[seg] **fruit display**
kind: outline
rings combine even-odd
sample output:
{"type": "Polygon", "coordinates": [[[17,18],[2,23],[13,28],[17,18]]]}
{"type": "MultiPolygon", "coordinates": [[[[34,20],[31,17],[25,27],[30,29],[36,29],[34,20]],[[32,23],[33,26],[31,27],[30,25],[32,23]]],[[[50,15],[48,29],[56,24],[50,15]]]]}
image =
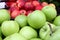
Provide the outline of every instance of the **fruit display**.
{"type": "Polygon", "coordinates": [[[6,5],[10,8],[8,9],[0,9],[0,40],[60,40],[60,14],[58,17],[57,13],[58,15],[55,4],[51,3],[44,2],[40,2],[37,0],[18,0],[15,2],[8,2],[10,3],[6,2],[6,5]]]}

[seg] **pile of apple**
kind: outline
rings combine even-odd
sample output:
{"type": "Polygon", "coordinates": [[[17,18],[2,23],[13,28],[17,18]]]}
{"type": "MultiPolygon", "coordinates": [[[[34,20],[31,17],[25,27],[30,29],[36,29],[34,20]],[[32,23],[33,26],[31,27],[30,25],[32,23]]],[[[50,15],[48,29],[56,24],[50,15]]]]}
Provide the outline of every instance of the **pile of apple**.
{"type": "Polygon", "coordinates": [[[30,0],[26,1],[28,0],[23,1],[23,0],[22,1],[20,0],[15,1],[17,2],[11,3],[12,4],[8,6],[10,7],[9,10],[4,9],[0,9],[0,40],[60,40],[60,15],[58,16],[57,17],[57,12],[55,8],[55,5],[53,4],[49,4],[45,2],[41,3],[40,3],[36,0],[31,1],[33,0],[30,0]],[[15,20],[10,20],[13,19],[15,20]]]}
{"type": "Polygon", "coordinates": [[[12,19],[14,19],[19,15],[23,14],[27,16],[28,14],[36,10],[41,10],[43,7],[48,5],[53,6],[55,9],[55,5],[51,3],[49,4],[47,2],[43,2],[41,3],[37,0],[18,0],[15,2],[11,2],[9,3],[8,1],[7,6],[11,8],[9,8],[10,14],[12,19]]]}

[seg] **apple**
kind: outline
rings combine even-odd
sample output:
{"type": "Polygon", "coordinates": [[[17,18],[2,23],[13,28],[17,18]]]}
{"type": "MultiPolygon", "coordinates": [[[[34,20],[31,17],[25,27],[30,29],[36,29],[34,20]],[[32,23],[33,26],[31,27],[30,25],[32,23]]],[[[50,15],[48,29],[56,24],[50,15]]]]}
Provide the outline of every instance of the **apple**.
{"type": "Polygon", "coordinates": [[[19,10],[19,6],[18,8],[17,3],[12,3],[9,9],[10,11],[11,14],[14,10],[19,10]]]}
{"type": "Polygon", "coordinates": [[[48,5],[51,6],[54,8],[56,8],[55,4],[51,3],[48,5]]]}
{"type": "Polygon", "coordinates": [[[27,16],[34,11],[32,10],[28,10],[26,14],[25,15],[27,16]]]}
{"type": "Polygon", "coordinates": [[[50,38],[50,34],[51,36],[54,31],[55,31],[56,27],[55,25],[48,22],[46,22],[44,26],[41,28],[39,32],[39,36],[42,38],[40,39],[47,40],[50,38]]]}
{"type": "Polygon", "coordinates": [[[34,7],[32,3],[33,2],[26,2],[25,4],[25,8],[26,10],[30,10],[34,9],[34,7]]]}
{"type": "Polygon", "coordinates": [[[43,40],[39,38],[31,38],[33,39],[29,39],[32,40],[43,40]]]}
{"type": "Polygon", "coordinates": [[[46,2],[42,2],[41,4],[43,7],[48,6],[48,3],[46,2]]]}
{"type": "Polygon", "coordinates": [[[14,10],[11,14],[11,19],[15,19],[19,14],[20,16],[20,11],[18,10],[14,10]]]}
{"type": "Polygon", "coordinates": [[[26,13],[26,10],[22,10],[24,9],[20,10],[20,14],[23,15],[27,14],[26,13]]]}
{"type": "Polygon", "coordinates": [[[27,40],[27,39],[17,33],[15,33],[11,35],[6,37],[4,40],[27,40]]]}
{"type": "Polygon", "coordinates": [[[27,20],[28,20],[28,24],[32,27],[36,29],[38,29],[42,27],[45,23],[46,22],[46,18],[43,12],[39,10],[36,10],[34,11],[28,15],[27,20]]]}
{"type": "Polygon", "coordinates": [[[35,7],[41,4],[40,3],[39,1],[32,1],[33,6],[35,6],[35,7]]]}
{"type": "Polygon", "coordinates": [[[0,9],[0,24],[2,24],[2,22],[7,21],[11,20],[10,19],[10,12],[9,14],[8,10],[4,9],[0,9]]]}
{"type": "Polygon", "coordinates": [[[25,2],[24,1],[20,1],[19,3],[18,1],[18,7],[20,8],[24,8],[25,2]]]}
{"type": "Polygon", "coordinates": [[[1,26],[1,29],[4,36],[8,36],[18,32],[19,30],[19,26],[17,22],[15,21],[4,21],[1,26]]]}
{"type": "Polygon", "coordinates": [[[34,29],[29,26],[24,26],[19,32],[19,34],[28,39],[28,40],[32,38],[36,38],[37,37],[37,33],[34,29]]]}
{"type": "Polygon", "coordinates": [[[43,6],[41,5],[37,6],[36,6],[35,10],[42,10],[43,6]]]}
{"type": "Polygon", "coordinates": [[[56,26],[59,28],[56,28],[56,29],[52,35],[48,40],[60,40],[60,26],[56,26]]]}
{"type": "Polygon", "coordinates": [[[1,40],[2,40],[1,36],[0,39],[1,40]]]}
{"type": "Polygon", "coordinates": [[[55,26],[60,26],[60,16],[57,16],[54,20],[53,24],[57,25],[55,26]]]}
{"type": "Polygon", "coordinates": [[[45,14],[47,21],[51,21],[57,16],[57,12],[56,9],[51,6],[46,6],[42,8],[42,12],[45,14]]]}
{"type": "Polygon", "coordinates": [[[21,27],[27,26],[27,17],[24,15],[20,15],[16,17],[15,20],[20,26],[21,27]]]}

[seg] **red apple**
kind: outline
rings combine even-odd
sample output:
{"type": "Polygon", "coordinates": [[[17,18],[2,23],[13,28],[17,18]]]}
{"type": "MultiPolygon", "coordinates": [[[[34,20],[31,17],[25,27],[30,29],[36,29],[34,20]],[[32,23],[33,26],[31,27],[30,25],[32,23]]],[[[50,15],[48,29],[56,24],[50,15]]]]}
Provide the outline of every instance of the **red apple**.
{"type": "Polygon", "coordinates": [[[14,3],[16,2],[6,2],[6,6],[9,7],[14,3]]]}
{"type": "Polygon", "coordinates": [[[26,10],[20,10],[20,14],[23,15],[27,14],[26,13],[26,10]]]}
{"type": "Polygon", "coordinates": [[[30,10],[28,11],[27,11],[26,15],[25,13],[26,16],[30,14],[30,13],[34,11],[30,10]]]}
{"type": "Polygon", "coordinates": [[[37,1],[33,1],[32,3],[35,7],[41,4],[37,1]]]}
{"type": "Polygon", "coordinates": [[[26,10],[33,10],[34,9],[34,5],[33,7],[32,2],[26,2],[25,7],[26,10]]]}
{"type": "Polygon", "coordinates": [[[23,8],[25,4],[25,2],[21,1],[19,3],[18,1],[18,6],[19,8],[23,8]]]}
{"type": "Polygon", "coordinates": [[[42,2],[42,4],[41,4],[43,7],[48,5],[48,3],[46,2],[42,2]]]}
{"type": "Polygon", "coordinates": [[[19,10],[19,8],[16,3],[13,3],[10,8],[10,10],[9,8],[10,12],[14,11],[15,10],[19,10]]]}
{"type": "Polygon", "coordinates": [[[44,7],[40,5],[38,6],[36,6],[35,10],[40,10],[44,7]]]}
{"type": "Polygon", "coordinates": [[[14,10],[11,14],[11,18],[13,19],[17,17],[19,14],[20,16],[20,11],[18,10],[14,10]]]}

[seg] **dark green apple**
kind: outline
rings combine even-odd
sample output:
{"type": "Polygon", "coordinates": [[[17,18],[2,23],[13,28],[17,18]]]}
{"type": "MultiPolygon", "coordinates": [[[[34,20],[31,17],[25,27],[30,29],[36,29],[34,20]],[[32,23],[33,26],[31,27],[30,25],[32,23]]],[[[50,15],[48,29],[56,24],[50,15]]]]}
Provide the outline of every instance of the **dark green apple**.
{"type": "Polygon", "coordinates": [[[32,40],[43,40],[39,38],[31,38],[33,39],[29,39],[32,40]]]}
{"type": "Polygon", "coordinates": [[[57,25],[55,26],[60,26],[60,16],[57,16],[54,21],[53,24],[57,25]]]}
{"type": "Polygon", "coordinates": [[[46,22],[46,18],[43,12],[39,10],[36,10],[34,11],[30,14],[28,16],[28,22],[30,26],[36,29],[38,29],[42,27],[45,23],[46,22]]]}
{"type": "Polygon", "coordinates": [[[15,33],[5,38],[4,40],[27,40],[27,39],[17,33],[15,33]]]}
{"type": "Polygon", "coordinates": [[[21,27],[23,27],[27,25],[27,17],[24,15],[20,15],[16,17],[15,20],[20,26],[21,27]]]}
{"type": "Polygon", "coordinates": [[[48,22],[46,22],[46,24],[41,28],[39,32],[39,37],[40,35],[41,39],[46,40],[50,38],[50,34],[52,34],[52,33],[56,28],[55,29],[56,26],[55,25],[48,22]]]}
{"type": "Polygon", "coordinates": [[[43,11],[46,17],[47,21],[51,21],[52,20],[57,16],[57,12],[56,9],[51,6],[45,6],[44,8],[43,6],[42,13],[43,11]]]}
{"type": "Polygon", "coordinates": [[[0,24],[5,21],[10,20],[10,13],[5,9],[0,9],[0,24]]]}
{"type": "Polygon", "coordinates": [[[15,21],[4,21],[1,26],[2,34],[3,32],[4,36],[8,36],[12,34],[17,33],[19,30],[19,26],[17,22],[15,21]]]}
{"type": "Polygon", "coordinates": [[[37,33],[34,29],[29,26],[27,26],[23,27],[20,31],[19,34],[28,39],[28,40],[32,38],[36,38],[37,37],[37,33]]]}

